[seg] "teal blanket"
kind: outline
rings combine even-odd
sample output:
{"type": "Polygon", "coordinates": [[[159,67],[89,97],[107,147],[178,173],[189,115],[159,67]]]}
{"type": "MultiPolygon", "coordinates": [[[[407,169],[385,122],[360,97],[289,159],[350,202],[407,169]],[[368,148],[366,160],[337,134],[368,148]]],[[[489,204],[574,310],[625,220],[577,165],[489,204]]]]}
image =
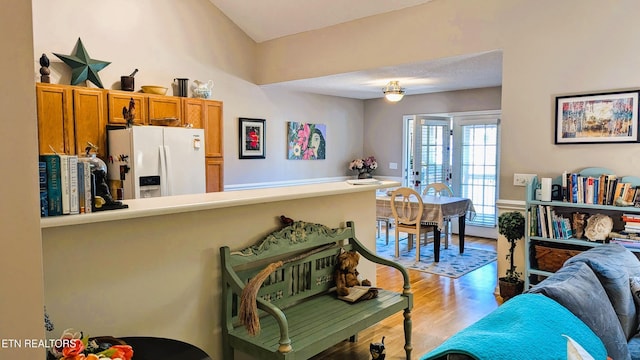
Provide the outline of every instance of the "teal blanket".
{"type": "Polygon", "coordinates": [[[567,335],[578,343],[597,360],[606,358],[606,350],[601,340],[580,320],[568,310],[553,300],[541,294],[523,294],[510,299],[494,311],[467,328],[460,331],[433,350],[422,357],[421,360],[437,359],[448,354],[463,354],[479,360],[534,360],[567,359],[567,340],[561,335],[567,335]]]}

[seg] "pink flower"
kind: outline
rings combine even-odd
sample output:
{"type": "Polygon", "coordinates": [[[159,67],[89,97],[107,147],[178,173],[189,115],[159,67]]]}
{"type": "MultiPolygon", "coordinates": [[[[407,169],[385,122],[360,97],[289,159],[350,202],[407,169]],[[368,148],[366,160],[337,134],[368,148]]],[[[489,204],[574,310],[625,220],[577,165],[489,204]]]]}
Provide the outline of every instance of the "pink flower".
{"type": "Polygon", "coordinates": [[[309,125],[305,123],[302,126],[298,131],[298,143],[304,151],[307,149],[308,141],[310,134],[310,130],[309,125]]]}

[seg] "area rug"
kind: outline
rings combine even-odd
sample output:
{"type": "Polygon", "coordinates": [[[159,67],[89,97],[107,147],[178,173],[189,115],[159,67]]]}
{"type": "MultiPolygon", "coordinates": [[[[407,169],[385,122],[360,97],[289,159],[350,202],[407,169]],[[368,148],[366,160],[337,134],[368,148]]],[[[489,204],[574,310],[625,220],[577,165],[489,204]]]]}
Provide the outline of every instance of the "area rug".
{"type": "Polygon", "coordinates": [[[407,241],[406,237],[400,239],[400,257],[395,259],[395,242],[393,233],[389,235],[389,245],[386,245],[386,241],[384,235],[378,238],[376,244],[376,251],[379,256],[396,262],[402,265],[406,268],[448,277],[453,278],[457,278],[496,260],[497,259],[496,252],[488,250],[476,249],[465,245],[464,254],[459,254],[459,247],[450,243],[448,249],[444,249],[444,245],[441,243],[440,256],[440,261],[434,264],[433,243],[429,243],[420,247],[420,262],[416,264],[415,247],[407,252],[407,241]]]}

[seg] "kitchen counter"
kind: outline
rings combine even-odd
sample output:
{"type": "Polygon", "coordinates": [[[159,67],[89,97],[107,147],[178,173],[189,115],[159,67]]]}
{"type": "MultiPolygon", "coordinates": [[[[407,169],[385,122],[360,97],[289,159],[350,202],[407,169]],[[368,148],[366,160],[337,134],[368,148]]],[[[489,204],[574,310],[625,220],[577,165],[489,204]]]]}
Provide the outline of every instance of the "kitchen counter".
{"type": "Polygon", "coordinates": [[[346,181],[334,182],[282,187],[232,191],[141,199],[128,200],[122,201],[130,207],[123,209],[104,211],[87,214],[46,217],[41,219],[41,228],[47,228],[110,221],[114,221],[137,218],[206,210],[279,201],[352,193],[401,186],[397,181],[381,181],[375,184],[361,184],[357,185],[351,184],[346,181]]]}

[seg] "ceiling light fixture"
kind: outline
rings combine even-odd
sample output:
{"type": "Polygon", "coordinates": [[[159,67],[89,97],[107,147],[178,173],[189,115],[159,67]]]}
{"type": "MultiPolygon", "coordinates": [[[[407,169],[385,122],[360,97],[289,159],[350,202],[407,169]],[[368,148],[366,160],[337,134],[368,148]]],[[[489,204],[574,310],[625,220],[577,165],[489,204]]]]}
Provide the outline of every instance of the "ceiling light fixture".
{"type": "Polygon", "coordinates": [[[397,81],[390,81],[387,85],[383,90],[386,99],[391,102],[396,102],[400,101],[403,97],[405,93],[404,89],[400,87],[399,82],[397,81]]]}

